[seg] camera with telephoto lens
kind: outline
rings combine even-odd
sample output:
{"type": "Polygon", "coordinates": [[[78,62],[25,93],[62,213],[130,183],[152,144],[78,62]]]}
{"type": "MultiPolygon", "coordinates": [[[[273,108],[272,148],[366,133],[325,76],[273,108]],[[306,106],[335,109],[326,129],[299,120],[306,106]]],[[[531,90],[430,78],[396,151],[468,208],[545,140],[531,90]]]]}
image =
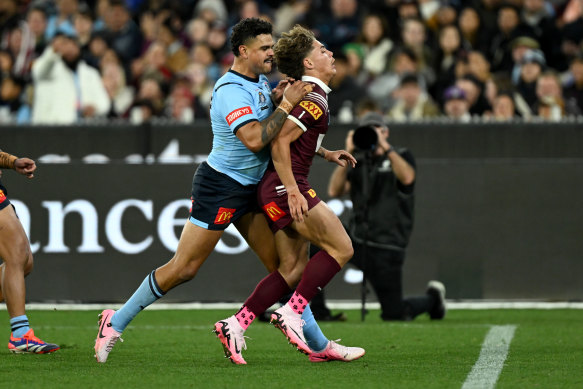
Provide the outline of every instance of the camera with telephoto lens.
{"type": "Polygon", "coordinates": [[[378,135],[374,127],[367,125],[356,128],[353,135],[353,143],[355,147],[358,151],[374,151],[378,142],[378,135]]]}

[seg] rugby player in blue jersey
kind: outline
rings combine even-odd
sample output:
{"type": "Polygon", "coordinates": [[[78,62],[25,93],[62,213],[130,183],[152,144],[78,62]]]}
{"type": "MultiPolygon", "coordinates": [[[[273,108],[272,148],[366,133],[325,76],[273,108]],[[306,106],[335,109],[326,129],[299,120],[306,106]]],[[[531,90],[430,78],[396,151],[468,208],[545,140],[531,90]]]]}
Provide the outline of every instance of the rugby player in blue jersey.
{"type": "MultiPolygon", "coordinates": [[[[6,189],[0,180],[0,259],[2,263],[0,267],[0,302],[5,299],[12,332],[8,344],[8,349],[14,353],[28,353],[41,354],[53,352],[61,349],[58,345],[45,342],[35,336],[34,332],[30,325],[25,310],[25,278],[33,269],[33,258],[29,242],[24,229],[17,216],[13,206],[8,198],[6,189]]],[[[19,158],[0,150],[0,168],[12,169],[29,178],[33,178],[36,167],[35,162],[28,158],[19,158]]]]}
{"type": "Polygon", "coordinates": [[[193,178],[191,214],[183,229],[175,255],[169,262],[151,272],[125,304],[117,311],[106,309],[101,313],[95,347],[95,355],[98,362],[106,362],[110,352],[131,320],[141,311],[176,286],[195,277],[200,267],[211,253],[228,225],[232,222],[270,272],[277,270],[279,261],[272,234],[265,217],[257,206],[256,197],[256,188],[267,167],[269,160],[269,150],[265,148],[279,132],[290,111],[306,94],[312,91],[312,85],[301,81],[289,82],[283,81],[272,91],[264,74],[271,71],[273,62],[273,46],[272,27],[269,23],[259,19],[245,19],[236,25],[231,36],[231,44],[235,57],[233,66],[214,86],[210,110],[213,135],[213,146],[207,162],[200,165],[193,178]]]}

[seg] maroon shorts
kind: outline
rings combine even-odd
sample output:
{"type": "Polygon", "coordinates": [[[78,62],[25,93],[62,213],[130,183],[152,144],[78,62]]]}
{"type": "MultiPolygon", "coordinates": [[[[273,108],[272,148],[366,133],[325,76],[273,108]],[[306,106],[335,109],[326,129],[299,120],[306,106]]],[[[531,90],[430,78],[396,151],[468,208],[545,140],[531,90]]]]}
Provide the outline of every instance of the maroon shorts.
{"type": "MultiPolygon", "coordinates": [[[[265,214],[273,233],[291,224],[293,220],[289,210],[287,193],[275,170],[267,170],[257,188],[257,199],[259,206],[265,214]]],[[[305,177],[295,177],[299,189],[308,202],[308,209],[312,209],[317,204],[321,201],[318,197],[315,191],[310,185],[305,177]]]]}

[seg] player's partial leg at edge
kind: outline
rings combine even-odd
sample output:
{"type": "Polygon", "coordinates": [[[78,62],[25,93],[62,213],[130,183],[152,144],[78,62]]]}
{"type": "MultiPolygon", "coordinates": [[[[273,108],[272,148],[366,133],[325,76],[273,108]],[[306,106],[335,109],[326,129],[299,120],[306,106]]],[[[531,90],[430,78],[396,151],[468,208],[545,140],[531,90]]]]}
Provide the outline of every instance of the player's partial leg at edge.
{"type": "Polygon", "coordinates": [[[5,298],[8,313],[10,317],[11,333],[8,344],[8,349],[13,353],[23,353],[42,354],[54,352],[60,349],[58,345],[46,342],[36,337],[25,312],[25,283],[24,278],[32,271],[33,259],[28,240],[12,206],[6,203],[0,210],[0,249],[0,257],[4,261],[0,267],[0,302],[5,298]]]}
{"type": "MultiPolygon", "coordinates": [[[[278,240],[278,235],[289,236],[289,239],[281,238],[280,243],[279,269],[272,272],[260,281],[254,291],[236,314],[215,323],[214,331],[221,342],[223,346],[226,357],[236,364],[247,364],[241,353],[246,348],[244,333],[254,320],[282,297],[291,293],[291,286],[296,284],[300,277],[308,259],[308,242],[291,229],[286,229],[277,232],[274,240],[278,240]]],[[[299,351],[310,356],[310,361],[319,362],[323,359],[312,360],[312,355],[326,354],[326,360],[354,360],[365,354],[362,348],[347,348],[327,339],[322,332],[308,306],[299,319],[302,329],[295,338],[289,340],[299,351]],[[330,354],[332,344],[337,349],[342,348],[347,349],[341,354],[330,354]]],[[[262,237],[261,245],[256,247],[254,236],[250,235],[247,240],[252,249],[258,254],[264,263],[269,262],[264,260],[261,251],[275,247],[275,241],[272,246],[266,244],[266,237],[273,236],[262,214],[260,218],[253,229],[257,235],[262,237]]],[[[245,226],[236,225],[244,237],[247,230],[245,226]]]]}
{"type": "Polygon", "coordinates": [[[127,302],[117,311],[106,309],[99,315],[98,332],[95,344],[95,356],[98,362],[105,363],[115,343],[121,339],[121,334],[137,314],[160,298],[173,288],[195,277],[200,267],[208,257],[216,245],[223,231],[208,230],[187,221],[181,235],[176,253],[168,263],[153,271],[147,276],[127,302]]]}

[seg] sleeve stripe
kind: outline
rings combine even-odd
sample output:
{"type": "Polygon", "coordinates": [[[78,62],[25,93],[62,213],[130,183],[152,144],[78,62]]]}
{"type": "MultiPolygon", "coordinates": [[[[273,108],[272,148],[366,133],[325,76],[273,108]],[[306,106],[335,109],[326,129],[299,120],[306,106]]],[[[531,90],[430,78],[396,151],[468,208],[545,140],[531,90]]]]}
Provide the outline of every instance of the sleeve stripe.
{"type": "Polygon", "coordinates": [[[245,121],[237,125],[233,130],[233,134],[235,134],[236,136],[237,131],[243,126],[249,123],[255,121],[259,121],[256,119],[251,119],[246,121],[245,121]]]}
{"type": "Polygon", "coordinates": [[[307,130],[306,126],[298,119],[295,117],[290,115],[286,118],[292,121],[300,127],[303,131],[304,132],[308,131],[307,130]]]}

